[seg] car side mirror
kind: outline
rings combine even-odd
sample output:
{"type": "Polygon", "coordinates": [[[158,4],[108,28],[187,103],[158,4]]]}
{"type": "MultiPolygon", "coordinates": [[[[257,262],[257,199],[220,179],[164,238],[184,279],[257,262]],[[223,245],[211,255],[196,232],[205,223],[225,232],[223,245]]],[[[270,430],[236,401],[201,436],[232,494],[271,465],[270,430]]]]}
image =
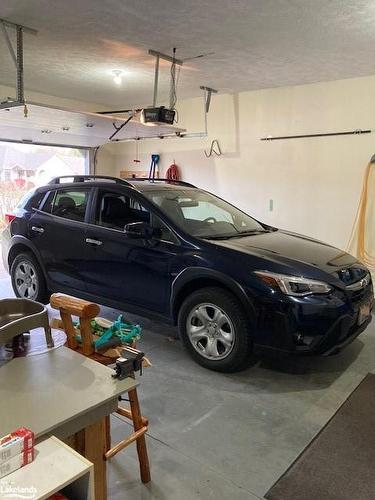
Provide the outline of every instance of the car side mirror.
{"type": "Polygon", "coordinates": [[[154,231],[152,227],[148,223],[144,222],[136,222],[134,223],[130,223],[125,225],[124,230],[125,234],[131,238],[146,239],[151,239],[154,235],[154,231]]]}

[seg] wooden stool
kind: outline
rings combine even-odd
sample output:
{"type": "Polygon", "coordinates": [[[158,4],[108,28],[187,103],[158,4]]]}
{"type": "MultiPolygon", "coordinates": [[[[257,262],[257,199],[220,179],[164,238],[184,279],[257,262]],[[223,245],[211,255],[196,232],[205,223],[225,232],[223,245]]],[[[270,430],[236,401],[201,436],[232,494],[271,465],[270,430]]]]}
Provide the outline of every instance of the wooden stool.
{"type": "MultiPolygon", "coordinates": [[[[91,326],[91,320],[99,314],[100,308],[97,304],[58,293],[51,295],[50,301],[51,307],[60,311],[63,327],[67,335],[67,343],[68,347],[75,350],[88,357],[106,365],[114,363],[114,359],[96,352],[93,343],[93,334],[91,326]],[[81,339],[81,346],[77,343],[76,334],[71,315],[78,316],[81,339]]],[[[145,434],[148,429],[148,419],[141,415],[140,407],[136,388],[128,392],[130,404],[130,409],[119,406],[115,412],[132,421],[134,429],[134,432],[111,448],[110,425],[110,417],[106,417],[106,442],[105,459],[110,459],[123,449],[132,443],[136,441],[139,462],[141,479],[144,484],[151,480],[149,462],[145,438],[145,434]]]]}

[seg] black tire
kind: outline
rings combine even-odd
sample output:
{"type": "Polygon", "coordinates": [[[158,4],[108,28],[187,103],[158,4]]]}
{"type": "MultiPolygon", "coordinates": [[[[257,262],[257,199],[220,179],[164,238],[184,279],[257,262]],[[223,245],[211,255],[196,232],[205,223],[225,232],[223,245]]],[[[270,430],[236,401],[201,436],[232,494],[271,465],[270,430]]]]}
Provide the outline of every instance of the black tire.
{"type": "Polygon", "coordinates": [[[25,252],[26,253],[21,253],[16,256],[11,265],[10,272],[13,290],[16,296],[20,298],[28,298],[44,304],[47,304],[49,300],[49,296],[44,275],[42,270],[37,260],[31,253],[25,252]],[[26,291],[23,295],[20,290],[20,281],[17,275],[17,271],[21,268],[25,268],[25,266],[31,266],[27,269],[32,269],[32,273],[33,283],[31,287],[33,294],[26,291]]]}
{"type": "MultiPolygon", "coordinates": [[[[245,313],[241,304],[233,294],[219,287],[208,287],[193,292],[183,303],[178,314],[178,324],[180,335],[185,347],[193,359],[201,365],[209,369],[227,373],[241,371],[252,363],[252,349],[251,322],[245,313]],[[220,350],[220,339],[216,338],[218,325],[214,323],[208,322],[210,328],[211,342],[215,343],[215,353],[212,359],[208,359],[206,350],[210,338],[204,338],[197,342],[190,339],[188,328],[205,328],[205,324],[199,325],[200,319],[195,316],[202,306],[209,316],[216,314],[223,313],[228,319],[227,325],[224,325],[229,334],[233,338],[230,343],[231,347],[223,344],[220,350]],[[198,320],[198,326],[192,324],[198,320]],[[209,307],[213,304],[217,309],[209,307]],[[214,359],[222,355],[221,359],[214,359]]],[[[207,327],[205,333],[209,331],[207,327]]]]}

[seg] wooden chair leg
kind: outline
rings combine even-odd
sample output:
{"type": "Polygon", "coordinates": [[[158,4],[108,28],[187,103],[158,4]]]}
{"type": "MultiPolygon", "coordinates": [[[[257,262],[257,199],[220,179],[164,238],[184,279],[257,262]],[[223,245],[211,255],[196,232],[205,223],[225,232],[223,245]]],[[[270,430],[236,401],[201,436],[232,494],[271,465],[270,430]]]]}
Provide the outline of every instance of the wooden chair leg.
{"type": "MultiPolygon", "coordinates": [[[[148,483],[151,479],[149,462],[146,443],[145,437],[144,433],[137,438],[136,443],[140,467],[140,471],[141,479],[143,483],[148,483]]],[[[138,397],[136,389],[133,389],[128,392],[130,402],[133,424],[135,432],[140,431],[143,426],[138,397]]]]}
{"type": "Polygon", "coordinates": [[[93,337],[90,320],[89,318],[80,318],[80,331],[82,342],[82,351],[85,356],[89,356],[93,354],[94,352],[93,341],[93,337]]]}
{"type": "Polygon", "coordinates": [[[110,435],[109,422],[107,425],[106,434],[107,446],[105,456],[106,460],[110,459],[126,447],[135,441],[136,441],[137,450],[140,468],[141,479],[143,483],[148,483],[151,479],[149,462],[145,437],[145,434],[148,429],[148,419],[141,415],[140,407],[136,388],[128,392],[130,404],[130,410],[119,406],[115,412],[129,419],[133,422],[134,432],[111,448],[110,447],[110,441],[108,441],[108,436],[110,435]]]}
{"type": "MultiPolygon", "coordinates": [[[[132,412],[128,408],[124,408],[120,406],[117,407],[116,413],[129,419],[132,420],[132,412]]],[[[149,423],[149,422],[147,417],[141,416],[142,421],[142,425],[147,427],[149,423]]]]}
{"type": "Polygon", "coordinates": [[[64,327],[65,332],[67,336],[67,341],[68,347],[74,350],[77,349],[78,345],[75,335],[76,335],[76,333],[72,320],[70,313],[60,310],[61,317],[64,327]]]}

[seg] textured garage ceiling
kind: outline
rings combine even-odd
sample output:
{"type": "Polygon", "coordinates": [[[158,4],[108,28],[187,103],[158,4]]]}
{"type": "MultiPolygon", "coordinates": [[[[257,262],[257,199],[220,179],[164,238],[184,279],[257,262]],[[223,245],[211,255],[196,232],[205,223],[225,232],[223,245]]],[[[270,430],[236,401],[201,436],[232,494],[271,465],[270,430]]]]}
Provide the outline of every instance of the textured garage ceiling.
{"type": "MultiPolygon", "coordinates": [[[[187,58],[204,53],[215,54],[188,62],[180,74],[179,91],[180,98],[200,95],[199,85],[213,86],[223,92],[230,92],[338,79],[375,74],[375,2],[370,0],[29,0],[0,0],[0,17],[40,30],[37,37],[25,35],[25,88],[53,95],[113,106],[134,106],[151,104],[154,59],[147,55],[148,48],[170,53],[175,45],[178,50],[178,57],[187,58]],[[110,73],[114,68],[126,71],[120,89],[114,84],[110,73]]],[[[0,84],[14,85],[14,68],[4,42],[0,37],[0,84]]],[[[163,66],[159,94],[165,98],[168,94],[168,66],[163,66]]]]}

